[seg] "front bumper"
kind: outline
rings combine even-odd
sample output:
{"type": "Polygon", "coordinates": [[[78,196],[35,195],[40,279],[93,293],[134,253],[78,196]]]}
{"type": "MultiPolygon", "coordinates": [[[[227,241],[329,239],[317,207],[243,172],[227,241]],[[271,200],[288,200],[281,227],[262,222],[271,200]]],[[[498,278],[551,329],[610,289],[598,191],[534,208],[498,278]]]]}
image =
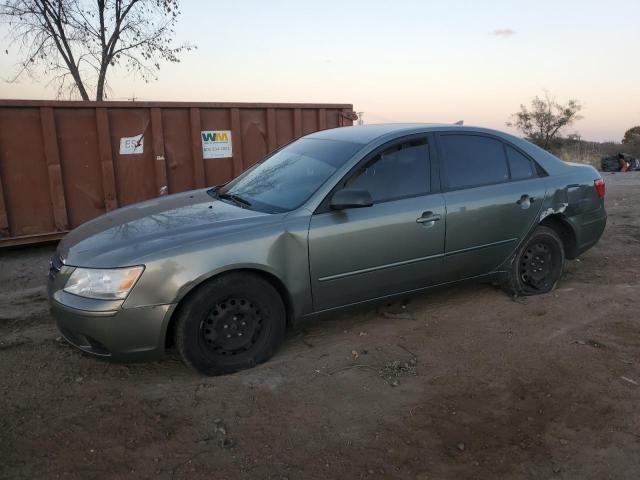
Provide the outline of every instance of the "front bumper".
{"type": "Polygon", "coordinates": [[[162,305],[122,309],[114,311],[93,311],[79,310],[51,299],[51,312],[63,337],[71,344],[88,353],[118,361],[131,362],[157,360],[164,354],[165,338],[168,324],[175,305],[162,305]]]}
{"type": "Polygon", "coordinates": [[[74,267],[52,268],[49,276],[48,289],[51,312],[63,337],[71,344],[85,352],[116,361],[129,362],[157,360],[164,354],[167,328],[176,304],[171,304],[123,308],[122,301],[106,301],[89,299],[66,293],[62,289],[74,267]]]}

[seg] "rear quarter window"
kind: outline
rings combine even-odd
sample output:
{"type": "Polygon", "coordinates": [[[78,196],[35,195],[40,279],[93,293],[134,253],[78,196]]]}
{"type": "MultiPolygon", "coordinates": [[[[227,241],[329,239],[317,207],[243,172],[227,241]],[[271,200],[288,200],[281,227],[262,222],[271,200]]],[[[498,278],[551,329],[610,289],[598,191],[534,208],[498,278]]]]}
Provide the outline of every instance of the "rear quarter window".
{"type": "Polygon", "coordinates": [[[534,177],[535,175],[532,163],[530,159],[512,147],[507,145],[506,148],[508,161],[512,179],[515,180],[526,179],[534,177]]]}

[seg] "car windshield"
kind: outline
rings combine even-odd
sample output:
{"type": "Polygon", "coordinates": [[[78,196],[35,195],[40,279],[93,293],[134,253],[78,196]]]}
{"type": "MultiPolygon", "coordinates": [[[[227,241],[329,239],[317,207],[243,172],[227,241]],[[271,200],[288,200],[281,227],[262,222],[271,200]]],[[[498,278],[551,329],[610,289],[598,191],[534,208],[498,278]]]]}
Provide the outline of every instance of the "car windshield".
{"type": "Polygon", "coordinates": [[[310,198],[321,185],[326,182],[362,145],[347,142],[319,139],[303,138],[289,144],[226,185],[211,193],[221,198],[231,201],[243,207],[273,213],[289,211],[299,207],[310,198]]]}

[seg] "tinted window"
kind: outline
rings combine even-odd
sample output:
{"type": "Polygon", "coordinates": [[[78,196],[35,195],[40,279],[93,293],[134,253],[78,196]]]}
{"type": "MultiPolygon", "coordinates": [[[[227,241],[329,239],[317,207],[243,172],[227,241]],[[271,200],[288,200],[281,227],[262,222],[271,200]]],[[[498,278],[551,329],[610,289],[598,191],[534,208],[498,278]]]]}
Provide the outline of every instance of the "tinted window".
{"type": "Polygon", "coordinates": [[[503,182],[509,179],[506,159],[502,142],[488,137],[469,135],[442,135],[440,139],[445,161],[448,186],[452,189],[468,187],[503,182]]]}
{"type": "Polygon", "coordinates": [[[513,180],[532,178],[534,174],[532,167],[531,161],[521,153],[510,146],[506,146],[507,154],[511,176],[513,180]]]}
{"type": "Polygon", "coordinates": [[[291,210],[300,206],[341,166],[362,146],[346,142],[303,138],[294,142],[280,150],[219,190],[221,194],[237,195],[250,203],[249,208],[274,212],[291,210]]]}
{"type": "Polygon", "coordinates": [[[426,139],[419,139],[401,143],[382,151],[370,161],[353,177],[346,183],[349,188],[365,189],[371,194],[374,202],[379,202],[426,194],[429,190],[429,151],[426,139]]]}

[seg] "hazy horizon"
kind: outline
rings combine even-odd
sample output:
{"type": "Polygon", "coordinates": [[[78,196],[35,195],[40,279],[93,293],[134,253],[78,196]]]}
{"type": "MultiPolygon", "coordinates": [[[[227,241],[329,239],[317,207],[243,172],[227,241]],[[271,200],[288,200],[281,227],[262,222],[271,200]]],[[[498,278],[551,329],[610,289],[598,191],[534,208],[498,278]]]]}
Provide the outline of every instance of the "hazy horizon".
{"type": "MultiPolygon", "coordinates": [[[[584,139],[620,141],[626,129],[640,124],[640,65],[632,59],[640,40],[640,1],[585,2],[548,2],[493,1],[489,5],[476,2],[456,2],[454,6],[443,2],[398,1],[393,4],[361,1],[341,2],[274,1],[267,4],[255,1],[220,5],[209,1],[182,1],[182,14],[177,25],[177,40],[196,44],[199,49],[181,55],[182,63],[162,65],[158,81],[147,84],[113,69],[109,78],[110,98],[167,101],[349,103],[364,114],[365,123],[412,121],[452,123],[456,121],[510,131],[505,124],[511,114],[546,90],[561,102],[574,98],[583,103],[583,118],[563,133],[579,132],[584,139]]],[[[43,78],[38,82],[25,77],[18,83],[0,83],[0,98],[55,99],[56,89],[43,78]]],[[[0,26],[0,36],[3,40],[0,68],[2,80],[11,76],[16,60],[16,49],[6,46],[6,26],[0,26]]]]}

